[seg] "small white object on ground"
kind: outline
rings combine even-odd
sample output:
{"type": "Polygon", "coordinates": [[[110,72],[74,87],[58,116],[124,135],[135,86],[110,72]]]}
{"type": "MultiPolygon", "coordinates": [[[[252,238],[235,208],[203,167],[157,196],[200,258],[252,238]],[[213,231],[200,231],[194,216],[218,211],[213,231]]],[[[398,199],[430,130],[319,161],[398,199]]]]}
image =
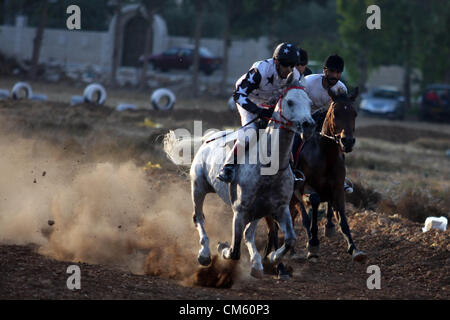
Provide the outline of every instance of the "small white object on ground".
{"type": "Polygon", "coordinates": [[[84,97],[82,96],[72,96],[71,99],[71,104],[72,106],[78,104],[84,103],[85,101],[84,97]]]}
{"type": "Polygon", "coordinates": [[[440,217],[428,217],[425,221],[425,225],[422,229],[423,232],[426,232],[432,229],[437,229],[442,231],[446,231],[447,226],[448,222],[446,217],[442,216],[440,217]]]}
{"type": "Polygon", "coordinates": [[[5,99],[7,99],[9,96],[9,90],[1,89],[0,90],[0,100],[5,99]]]}
{"type": "Polygon", "coordinates": [[[137,108],[137,106],[132,104],[128,104],[122,103],[124,104],[119,104],[116,108],[117,111],[132,110],[136,110],[137,108]]]}
{"type": "Polygon", "coordinates": [[[39,101],[46,101],[47,99],[47,95],[41,94],[33,94],[30,98],[30,100],[39,101]]]}

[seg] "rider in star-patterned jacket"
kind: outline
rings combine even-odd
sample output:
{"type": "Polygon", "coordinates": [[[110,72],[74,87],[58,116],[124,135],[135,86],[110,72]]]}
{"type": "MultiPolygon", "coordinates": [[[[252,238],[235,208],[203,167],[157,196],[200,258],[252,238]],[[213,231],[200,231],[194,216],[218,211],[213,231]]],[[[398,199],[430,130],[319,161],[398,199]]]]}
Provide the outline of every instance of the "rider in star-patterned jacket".
{"type": "MultiPolygon", "coordinates": [[[[295,66],[300,60],[300,51],[292,43],[281,43],[276,48],[273,54],[273,58],[255,62],[247,73],[243,75],[237,80],[233,97],[237,105],[237,109],[240,115],[242,125],[248,125],[243,128],[248,136],[247,130],[251,129],[256,134],[257,127],[255,123],[247,124],[257,118],[271,117],[273,110],[262,107],[263,104],[267,105],[271,104],[271,100],[279,94],[279,89],[286,83],[288,74],[293,72],[294,78],[300,80],[300,75],[295,66]]],[[[228,155],[224,165],[218,176],[219,179],[225,182],[230,182],[233,180],[235,171],[234,156],[238,144],[245,147],[245,141],[238,140],[228,155]]]]}

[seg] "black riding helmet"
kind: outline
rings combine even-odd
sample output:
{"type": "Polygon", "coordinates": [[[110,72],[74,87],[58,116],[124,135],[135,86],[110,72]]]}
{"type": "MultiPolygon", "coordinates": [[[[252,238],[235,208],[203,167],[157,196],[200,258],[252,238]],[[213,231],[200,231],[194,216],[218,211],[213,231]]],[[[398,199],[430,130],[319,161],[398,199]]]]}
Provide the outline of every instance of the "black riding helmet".
{"type": "Polygon", "coordinates": [[[299,55],[297,65],[303,65],[303,66],[308,64],[308,56],[307,51],[301,48],[299,48],[300,56],[299,55]]]}
{"type": "Polygon", "coordinates": [[[279,61],[281,65],[288,67],[288,66],[293,67],[297,64],[298,61],[300,56],[300,52],[298,48],[292,44],[290,43],[281,43],[275,49],[273,54],[273,58],[279,61]]]}
{"type": "Polygon", "coordinates": [[[325,67],[328,69],[333,69],[341,73],[343,72],[344,68],[344,61],[341,57],[336,54],[332,55],[331,55],[326,59],[324,67],[325,67]]]}

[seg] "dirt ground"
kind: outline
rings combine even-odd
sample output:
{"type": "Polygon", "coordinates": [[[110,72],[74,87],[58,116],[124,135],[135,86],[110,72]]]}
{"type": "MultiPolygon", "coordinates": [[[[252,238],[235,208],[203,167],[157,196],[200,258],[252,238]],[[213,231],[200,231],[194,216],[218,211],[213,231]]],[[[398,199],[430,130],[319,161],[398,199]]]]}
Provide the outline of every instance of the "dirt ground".
{"type": "MultiPolygon", "coordinates": [[[[324,221],[320,220],[320,259],[314,263],[303,258],[285,261],[293,270],[292,279],[284,281],[268,274],[258,280],[249,276],[248,253],[243,245],[241,261],[237,265],[219,266],[217,274],[198,265],[195,256],[198,249],[198,236],[190,217],[189,182],[179,169],[167,161],[161,147],[161,137],[167,130],[181,127],[191,129],[195,120],[202,120],[204,129],[238,126],[238,117],[226,108],[226,101],[214,100],[214,108],[197,107],[212,102],[206,98],[194,105],[180,101],[171,112],[143,110],[116,112],[113,108],[88,105],[71,106],[64,102],[0,101],[1,132],[6,141],[1,143],[12,151],[10,156],[4,154],[0,163],[20,172],[20,165],[13,163],[15,138],[25,139],[31,155],[39,158],[33,166],[25,167],[27,186],[14,193],[21,193],[16,200],[26,202],[28,190],[50,178],[59,163],[65,168],[111,162],[118,165],[131,161],[138,169],[136,175],[144,177],[145,181],[125,183],[129,197],[139,199],[134,185],[151,183],[156,203],[167,196],[180,211],[187,212],[186,225],[164,235],[187,237],[175,244],[175,254],[164,242],[157,242],[157,234],[150,232],[148,242],[142,244],[134,238],[140,231],[133,231],[125,219],[108,234],[117,246],[125,246],[141,259],[134,260],[147,264],[145,268],[131,266],[119,259],[100,258],[72,251],[62,243],[72,235],[67,228],[67,236],[51,229],[64,226],[63,215],[55,215],[53,198],[44,216],[33,226],[39,234],[36,241],[26,236],[19,239],[8,228],[18,227],[12,221],[15,215],[26,214],[36,206],[31,203],[24,212],[15,209],[8,189],[16,187],[15,181],[4,181],[0,187],[0,196],[8,204],[0,205],[0,279],[0,299],[208,299],[266,300],[287,299],[450,299],[450,252],[449,231],[434,230],[422,233],[423,222],[413,222],[401,216],[348,205],[348,219],[356,245],[368,254],[367,264],[354,263],[345,251],[344,241],[340,234],[329,240],[322,232],[324,221]],[[77,264],[81,271],[81,290],[67,290],[67,266],[77,264]],[[368,265],[377,265],[381,272],[381,289],[368,289],[368,265]],[[193,254],[181,254],[183,242],[192,247],[193,254]],[[128,232],[127,238],[114,239],[115,233],[128,232]],[[170,186],[177,186],[179,193],[167,195],[170,186]],[[228,282],[232,287],[216,289],[223,281],[228,282]],[[155,260],[159,261],[158,268],[148,266],[155,260]],[[208,272],[209,281],[199,279],[208,272]],[[190,266],[189,271],[181,271],[183,266],[190,266]],[[53,152],[47,154],[47,145],[53,152]],[[47,160],[47,167],[40,165],[47,160]]],[[[359,142],[349,158],[348,176],[373,188],[383,196],[400,197],[403,190],[399,186],[417,183],[425,190],[432,190],[442,202],[448,201],[450,175],[449,160],[445,153],[450,137],[450,124],[429,124],[412,121],[396,122],[358,117],[356,136],[359,142]],[[424,148],[429,140],[442,142],[433,149],[424,148]],[[385,152],[384,163],[376,157],[385,152]]],[[[212,237],[214,228],[226,229],[220,236],[222,241],[231,239],[231,214],[215,195],[210,196],[205,214],[212,237]],[[213,215],[220,213],[224,218],[223,222],[213,215]]],[[[296,221],[297,240],[296,249],[304,258],[306,239],[300,221],[296,221]]],[[[89,237],[103,221],[91,219],[82,223],[76,218],[71,223],[92,224],[84,237],[89,237]]],[[[71,176],[61,182],[60,188],[67,188],[70,194],[80,176],[71,176]]],[[[264,247],[265,228],[262,222],[258,230],[258,248],[264,247]]],[[[83,253],[94,251],[96,243],[82,247],[83,253]]],[[[89,180],[83,189],[96,188],[95,179],[89,180]]],[[[130,199],[128,207],[141,200],[130,199]]],[[[212,239],[210,247],[214,254],[216,247],[212,239]]],[[[17,171],[9,179],[23,174],[17,171]]]]}

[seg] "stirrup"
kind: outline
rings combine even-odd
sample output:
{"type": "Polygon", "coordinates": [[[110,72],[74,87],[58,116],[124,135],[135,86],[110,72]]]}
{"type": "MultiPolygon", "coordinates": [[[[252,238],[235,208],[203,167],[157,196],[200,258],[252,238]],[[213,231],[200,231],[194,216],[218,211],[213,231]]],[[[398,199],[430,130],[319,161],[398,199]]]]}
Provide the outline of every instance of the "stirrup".
{"type": "Polygon", "coordinates": [[[299,169],[295,169],[293,170],[294,176],[294,181],[297,182],[304,182],[306,178],[305,177],[304,173],[300,170],[299,169]]]}
{"type": "Polygon", "coordinates": [[[345,178],[344,184],[344,188],[345,192],[349,194],[353,193],[353,183],[347,178],[345,178]]]}

